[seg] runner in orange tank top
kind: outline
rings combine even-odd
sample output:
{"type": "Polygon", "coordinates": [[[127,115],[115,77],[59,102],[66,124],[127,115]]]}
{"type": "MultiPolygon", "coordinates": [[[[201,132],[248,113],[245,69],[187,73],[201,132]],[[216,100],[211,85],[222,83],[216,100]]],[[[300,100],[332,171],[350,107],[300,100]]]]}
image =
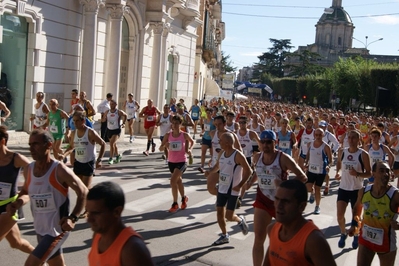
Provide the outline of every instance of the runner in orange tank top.
{"type": "Polygon", "coordinates": [[[141,266],[150,266],[154,265],[149,251],[140,235],[132,228],[127,226],[122,222],[121,215],[124,207],[125,201],[124,193],[122,189],[118,184],[111,182],[102,182],[90,189],[87,196],[86,209],[88,216],[87,220],[94,232],[92,246],[88,256],[88,261],[90,266],[107,265],[120,266],[118,265],[141,266]]]}
{"type": "Polygon", "coordinates": [[[282,182],[277,189],[274,203],[276,211],[276,223],[270,224],[267,229],[270,239],[270,243],[263,265],[283,266],[298,265],[321,265],[325,266],[330,265],[336,265],[330,247],[323,234],[311,221],[305,219],[302,214],[306,207],[307,201],[307,190],[305,185],[299,180],[288,180],[282,182]]]}

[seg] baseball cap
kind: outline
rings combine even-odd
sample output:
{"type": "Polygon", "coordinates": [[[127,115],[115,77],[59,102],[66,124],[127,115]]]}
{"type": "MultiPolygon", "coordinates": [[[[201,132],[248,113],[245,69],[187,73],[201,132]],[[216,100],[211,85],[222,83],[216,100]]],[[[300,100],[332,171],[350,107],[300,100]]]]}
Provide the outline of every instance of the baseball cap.
{"type": "Polygon", "coordinates": [[[267,139],[274,140],[275,142],[276,138],[276,135],[274,131],[270,130],[264,130],[260,135],[260,139],[267,139]]]}
{"type": "Polygon", "coordinates": [[[325,120],[321,120],[319,123],[319,126],[324,127],[328,126],[327,125],[326,121],[325,120]]]}

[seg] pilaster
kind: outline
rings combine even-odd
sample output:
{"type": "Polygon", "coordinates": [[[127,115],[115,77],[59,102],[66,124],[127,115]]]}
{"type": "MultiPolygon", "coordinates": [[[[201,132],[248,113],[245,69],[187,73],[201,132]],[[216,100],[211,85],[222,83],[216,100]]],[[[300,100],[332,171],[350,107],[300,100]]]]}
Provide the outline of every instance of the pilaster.
{"type": "Polygon", "coordinates": [[[80,85],[80,90],[85,91],[88,99],[93,102],[94,100],[95,78],[95,74],[97,43],[97,17],[99,8],[102,4],[102,0],[80,0],[80,4],[84,5],[84,30],[82,48],[81,72],[80,85]]]}
{"type": "Polygon", "coordinates": [[[129,9],[126,5],[120,4],[106,4],[105,7],[109,13],[108,28],[107,53],[106,60],[107,64],[106,69],[106,79],[105,88],[107,92],[113,93],[115,99],[119,99],[119,87],[120,65],[121,44],[122,34],[122,26],[123,16],[129,9]]]}

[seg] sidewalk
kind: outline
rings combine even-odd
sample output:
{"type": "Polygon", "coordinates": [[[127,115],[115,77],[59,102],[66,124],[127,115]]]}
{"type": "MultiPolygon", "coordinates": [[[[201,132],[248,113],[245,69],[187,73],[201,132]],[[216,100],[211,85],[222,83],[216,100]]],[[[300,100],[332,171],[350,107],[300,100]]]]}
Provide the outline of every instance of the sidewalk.
{"type": "MultiPolygon", "coordinates": [[[[135,153],[141,153],[146,150],[147,142],[147,136],[141,135],[135,136],[135,140],[131,144],[129,141],[129,135],[124,135],[124,138],[119,139],[117,143],[118,148],[120,154],[127,155],[135,153]]],[[[7,145],[9,149],[15,152],[19,152],[24,155],[31,159],[30,155],[28,141],[29,143],[29,134],[25,132],[9,132],[9,139],[7,145]]],[[[159,138],[154,138],[154,142],[157,144],[156,151],[157,152],[160,145],[160,141],[159,138]]],[[[109,157],[109,143],[106,143],[106,148],[105,157],[109,157]]],[[[62,144],[62,147],[65,148],[67,144],[62,144]]],[[[97,152],[99,151],[99,147],[97,144],[97,152]]]]}

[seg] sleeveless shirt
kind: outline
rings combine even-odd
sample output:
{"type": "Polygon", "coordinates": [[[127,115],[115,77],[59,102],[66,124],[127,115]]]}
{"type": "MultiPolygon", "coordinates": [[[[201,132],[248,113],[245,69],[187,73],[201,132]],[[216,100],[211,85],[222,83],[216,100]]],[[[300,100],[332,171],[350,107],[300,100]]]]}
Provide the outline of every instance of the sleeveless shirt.
{"type": "Polygon", "coordinates": [[[89,128],[86,128],[84,135],[80,138],[78,136],[78,131],[75,131],[74,139],[75,155],[76,160],[81,163],[86,163],[95,160],[96,154],[96,146],[90,142],[88,135],[89,131],[89,128]]]}
{"type": "Polygon", "coordinates": [[[226,157],[224,151],[219,160],[219,181],[218,192],[220,193],[227,194],[231,189],[231,196],[238,196],[239,192],[232,190],[232,188],[236,186],[241,182],[242,176],[242,167],[235,162],[235,158],[237,151],[236,149],[229,157],[226,157]]]}

